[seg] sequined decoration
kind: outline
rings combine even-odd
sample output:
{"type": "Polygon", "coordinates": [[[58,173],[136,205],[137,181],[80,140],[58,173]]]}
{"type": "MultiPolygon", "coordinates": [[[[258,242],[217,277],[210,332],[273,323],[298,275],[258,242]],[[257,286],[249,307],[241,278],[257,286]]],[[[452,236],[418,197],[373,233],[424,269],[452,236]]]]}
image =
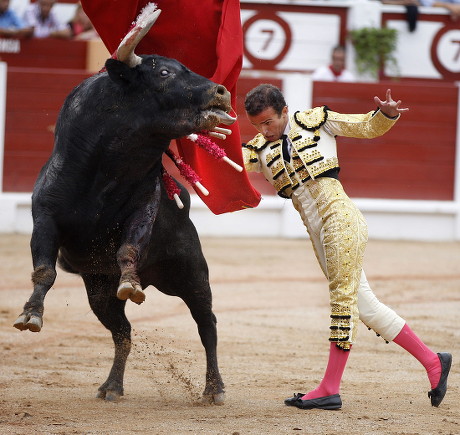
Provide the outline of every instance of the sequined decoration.
{"type": "Polygon", "coordinates": [[[314,243],[316,251],[320,245],[324,252],[315,252],[329,282],[330,301],[331,311],[330,334],[329,340],[335,342],[343,349],[349,349],[356,337],[359,314],[357,302],[357,296],[360,280],[363,258],[368,236],[366,223],[361,213],[345,193],[339,181],[335,179],[326,177],[307,181],[303,187],[307,192],[303,195],[293,194],[293,202],[302,217],[311,237],[322,238],[314,243]],[[302,204],[307,201],[311,204],[302,204]]]}

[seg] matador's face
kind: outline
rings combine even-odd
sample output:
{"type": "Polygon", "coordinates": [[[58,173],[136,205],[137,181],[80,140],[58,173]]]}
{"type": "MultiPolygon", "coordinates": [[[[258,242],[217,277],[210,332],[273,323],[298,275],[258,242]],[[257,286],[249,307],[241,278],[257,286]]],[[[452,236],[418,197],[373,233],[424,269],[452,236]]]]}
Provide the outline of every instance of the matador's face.
{"type": "Polygon", "coordinates": [[[288,121],[288,108],[286,105],[280,114],[276,113],[273,107],[269,107],[261,112],[257,115],[247,115],[249,120],[259,133],[263,135],[265,139],[271,142],[280,139],[284,132],[288,121]]]}

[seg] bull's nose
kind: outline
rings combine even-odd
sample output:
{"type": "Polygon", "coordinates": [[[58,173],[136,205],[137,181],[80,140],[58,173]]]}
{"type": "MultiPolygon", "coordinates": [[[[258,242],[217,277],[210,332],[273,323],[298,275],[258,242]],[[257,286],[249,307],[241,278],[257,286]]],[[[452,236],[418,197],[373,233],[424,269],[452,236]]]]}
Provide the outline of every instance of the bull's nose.
{"type": "Polygon", "coordinates": [[[227,89],[222,85],[218,85],[216,90],[216,94],[223,96],[226,95],[227,91],[227,89]]]}

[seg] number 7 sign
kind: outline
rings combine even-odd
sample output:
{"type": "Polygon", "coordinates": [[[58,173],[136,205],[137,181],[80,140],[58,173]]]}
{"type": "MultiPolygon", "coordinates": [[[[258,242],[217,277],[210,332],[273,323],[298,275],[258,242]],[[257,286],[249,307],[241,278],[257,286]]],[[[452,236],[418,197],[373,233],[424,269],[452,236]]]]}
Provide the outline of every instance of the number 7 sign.
{"type": "Polygon", "coordinates": [[[445,78],[455,80],[460,80],[460,29],[449,26],[445,26],[434,36],[431,48],[431,54],[432,62],[438,70],[445,78]]]}
{"type": "Polygon", "coordinates": [[[243,32],[245,40],[244,47],[244,53],[247,58],[253,65],[259,69],[273,69],[285,56],[289,50],[292,42],[291,30],[289,24],[279,16],[271,13],[258,13],[247,20],[243,26],[243,32]]]}

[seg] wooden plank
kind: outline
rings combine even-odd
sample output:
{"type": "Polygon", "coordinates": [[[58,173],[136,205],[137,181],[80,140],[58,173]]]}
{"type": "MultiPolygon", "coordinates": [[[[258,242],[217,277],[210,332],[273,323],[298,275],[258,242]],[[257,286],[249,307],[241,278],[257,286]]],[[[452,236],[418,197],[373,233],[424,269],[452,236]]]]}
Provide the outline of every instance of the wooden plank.
{"type": "Polygon", "coordinates": [[[37,175],[40,169],[48,158],[53,147],[54,139],[53,131],[59,111],[68,93],[82,80],[91,74],[84,71],[70,71],[58,69],[42,69],[32,68],[28,69],[14,68],[8,68],[7,87],[7,107],[5,123],[5,139],[3,180],[4,192],[16,192],[31,191],[37,175]]]}
{"type": "Polygon", "coordinates": [[[36,179],[41,168],[47,160],[49,156],[49,153],[36,154],[28,153],[21,155],[5,155],[4,160],[4,172],[8,174],[8,176],[4,177],[4,191],[9,192],[31,192],[36,179]]]}
{"type": "Polygon", "coordinates": [[[0,59],[12,67],[54,68],[61,69],[72,69],[85,70],[87,57],[87,41],[67,40],[52,38],[32,38],[19,40],[20,48],[19,53],[0,53],[0,59]]]}
{"type": "Polygon", "coordinates": [[[35,108],[39,108],[42,111],[57,111],[57,109],[61,107],[64,101],[71,89],[61,92],[53,92],[52,90],[37,92],[26,92],[19,90],[13,93],[8,92],[7,103],[9,110],[14,111],[22,111],[26,113],[29,111],[35,111],[35,108]]]}
{"type": "Polygon", "coordinates": [[[350,83],[344,84],[320,82],[314,82],[313,105],[325,104],[334,110],[344,113],[365,113],[374,106],[373,99],[375,94],[384,100],[387,87],[391,89],[394,97],[403,101],[410,109],[395,126],[384,136],[370,140],[361,140],[349,138],[338,138],[338,152],[342,168],[341,179],[350,196],[378,198],[440,200],[453,200],[453,194],[457,106],[457,90],[451,83],[413,83],[384,82],[368,84],[360,83],[350,83]]]}
{"type": "Polygon", "coordinates": [[[76,70],[57,69],[51,68],[30,68],[14,67],[8,66],[8,74],[7,79],[8,91],[29,90],[45,90],[49,88],[61,91],[69,91],[77,84],[92,74],[86,71],[76,70]],[[59,74],[59,80],[56,82],[56,74],[59,74]]]}
{"type": "Polygon", "coordinates": [[[8,139],[8,143],[5,149],[6,154],[19,153],[23,154],[23,153],[31,151],[40,151],[49,152],[52,150],[54,141],[54,136],[51,130],[51,126],[53,129],[55,125],[51,125],[49,130],[45,127],[40,129],[32,129],[22,132],[14,130],[7,134],[8,139]]]}
{"type": "Polygon", "coordinates": [[[34,132],[38,130],[49,131],[48,125],[49,126],[54,124],[57,118],[58,113],[54,108],[53,112],[47,112],[35,109],[31,109],[26,114],[22,111],[12,111],[8,112],[8,121],[5,130],[10,134],[24,134],[32,131],[34,132]],[[33,117],[33,122],[24,122],[26,117],[33,117]]]}
{"type": "MultiPolygon", "coordinates": [[[[386,95],[386,89],[391,88],[393,97],[401,100],[411,108],[386,135],[373,139],[337,138],[339,159],[342,169],[340,177],[349,195],[354,197],[377,198],[440,200],[452,200],[454,193],[455,152],[457,105],[457,88],[449,83],[418,83],[410,82],[348,83],[314,82],[313,95],[313,106],[327,105],[333,110],[343,113],[365,113],[375,109],[374,96],[384,99],[386,95]]],[[[247,91],[259,83],[273,80],[241,78],[238,84],[240,103],[238,107],[239,119],[243,142],[255,136],[254,129],[246,119],[242,102],[247,91]]],[[[264,194],[273,193],[273,188],[264,187],[267,183],[260,174],[251,175],[251,182],[264,194]]],[[[279,80],[275,85],[281,87],[279,80]]]]}

